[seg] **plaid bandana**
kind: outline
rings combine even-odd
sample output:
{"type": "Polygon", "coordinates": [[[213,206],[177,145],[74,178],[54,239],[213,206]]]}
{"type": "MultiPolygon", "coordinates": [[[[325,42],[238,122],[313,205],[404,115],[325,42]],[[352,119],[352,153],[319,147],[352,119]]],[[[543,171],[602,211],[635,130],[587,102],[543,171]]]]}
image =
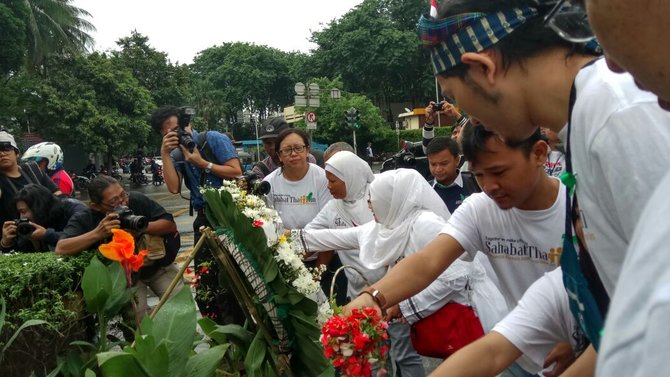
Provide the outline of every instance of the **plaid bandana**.
{"type": "Polygon", "coordinates": [[[422,16],[419,21],[418,30],[422,46],[431,48],[431,57],[435,75],[439,74],[461,63],[461,56],[466,52],[480,52],[492,46],[522,25],[529,19],[538,15],[537,9],[529,7],[513,8],[489,14],[481,13],[467,13],[439,20],[432,19],[422,16]]]}

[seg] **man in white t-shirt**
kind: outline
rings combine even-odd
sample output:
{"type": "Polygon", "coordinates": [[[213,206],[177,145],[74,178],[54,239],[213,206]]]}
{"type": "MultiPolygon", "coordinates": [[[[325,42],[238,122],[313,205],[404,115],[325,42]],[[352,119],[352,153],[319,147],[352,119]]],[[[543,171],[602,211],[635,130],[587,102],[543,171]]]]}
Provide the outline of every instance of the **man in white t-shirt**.
{"type": "Polygon", "coordinates": [[[523,354],[534,362],[534,373],[551,366],[545,364],[545,358],[559,342],[568,345],[578,353],[584,350],[586,340],[574,320],[570,311],[567,294],[562,281],[561,269],[557,268],[547,273],[530,286],[519,301],[517,306],[485,336],[449,357],[435,372],[453,377],[474,375],[482,377],[488,376],[492,377],[501,373],[523,354]]]}
{"type": "MultiPolygon", "coordinates": [[[[439,236],[422,250],[398,263],[383,279],[372,285],[377,295],[360,295],[349,307],[380,306],[389,307],[416,294],[427,286],[455,260],[464,254],[471,259],[475,253],[469,250],[481,250],[488,258],[499,280],[499,288],[507,303],[508,310],[512,310],[528,287],[537,279],[558,266],[562,249],[562,237],[565,218],[565,188],[557,179],[549,177],[544,170],[548,146],[540,137],[539,131],[530,138],[512,147],[505,144],[500,138],[481,127],[465,127],[462,134],[462,150],[471,163],[471,169],[484,192],[474,194],[467,198],[453,214],[439,236]]],[[[519,364],[530,372],[535,369],[532,362],[520,360],[519,364]]]]}
{"type": "MultiPolygon", "coordinates": [[[[574,187],[579,206],[568,223],[570,233],[580,213],[586,249],[581,247],[574,253],[568,249],[561,260],[570,290],[571,306],[585,332],[597,348],[609,296],[613,293],[631,235],[645,202],[670,165],[670,155],[666,151],[670,141],[670,117],[659,109],[656,98],[639,90],[630,75],[615,75],[608,70],[596,43],[565,41],[565,35],[556,31],[557,19],[545,21],[552,7],[535,0],[500,0],[478,2],[454,1],[444,2],[437,19],[422,17],[418,24],[423,45],[429,47],[434,70],[444,96],[452,99],[477,122],[501,135],[509,144],[523,140],[541,125],[558,132],[569,123],[572,132],[565,134],[567,166],[572,163],[569,181],[574,187]]],[[[557,2],[564,5],[576,2],[557,2]]]]}

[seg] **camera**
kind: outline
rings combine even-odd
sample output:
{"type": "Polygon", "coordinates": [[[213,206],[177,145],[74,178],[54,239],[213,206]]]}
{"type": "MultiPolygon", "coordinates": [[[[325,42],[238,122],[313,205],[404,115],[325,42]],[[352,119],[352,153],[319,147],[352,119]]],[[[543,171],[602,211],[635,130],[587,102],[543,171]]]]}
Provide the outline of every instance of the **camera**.
{"type": "Polygon", "coordinates": [[[444,103],[444,101],[437,103],[433,103],[432,106],[433,112],[436,112],[441,111],[444,103]]]}
{"type": "Polygon", "coordinates": [[[20,235],[24,236],[29,235],[35,230],[35,227],[31,224],[30,223],[28,219],[24,218],[19,218],[21,219],[15,219],[14,222],[17,227],[17,234],[20,235]]]}
{"type": "Polygon", "coordinates": [[[179,140],[179,143],[189,150],[192,153],[196,145],[192,137],[185,129],[190,123],[192,116],[195,115],[195,109],[191,107],[185,106],[179,108],[177,116],[178,120],[179,129],[177,132],[179,140]]]}
{"type": "Polygon", "coordinates": [[[121,228],[140,232],[145,230],[148,225],[148,219],[144,216],[134,215],[132,210],[126,206],[121,206],[114,209],[114,212],[118,214],[118,217],[120,221],[120,226],[121,228]]]}
{"type": "Polygon", "coordinates": [[[266,181],[262,181],[256,174],[252,172],[248,172],[238,179],[243,180],[246,184],[247,191],[255,195],[265,195],[269,193],[271,189],[270,183],[266,181]]]}

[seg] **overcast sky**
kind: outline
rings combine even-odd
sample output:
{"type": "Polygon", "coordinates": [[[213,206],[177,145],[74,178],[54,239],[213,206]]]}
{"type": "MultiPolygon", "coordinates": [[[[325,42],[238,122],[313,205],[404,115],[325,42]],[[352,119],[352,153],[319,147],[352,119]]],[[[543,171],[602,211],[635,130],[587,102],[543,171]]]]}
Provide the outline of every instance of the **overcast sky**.
{"type": "Polygon", "coordinates": [[[339,17],[363,0],[273,0],[234,1],[225,0],[74,0],[74,5],[91,13],[91,21],[98,30],[92,34],[96,41],[96,50],[117,49],[115,41],[130,34],[133,29],[148,37],[152,47],[167,54],[172,63],[191,63],[197,52],[209,47],[228,42],[241,41],[270,46],[286,51],[297,51],[308,52],[316,46],[308,42],[312,31],[322,29],[328,22],[339,17]]]}

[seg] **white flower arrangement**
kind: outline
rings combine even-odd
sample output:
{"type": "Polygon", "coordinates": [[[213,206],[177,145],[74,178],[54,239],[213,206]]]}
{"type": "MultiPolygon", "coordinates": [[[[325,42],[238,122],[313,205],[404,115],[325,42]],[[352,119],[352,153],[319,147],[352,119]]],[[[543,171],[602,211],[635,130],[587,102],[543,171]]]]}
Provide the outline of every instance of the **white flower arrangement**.
{"type": "Polygon", "coordinates": [[[248,193],[240,188],[234,181],[225,181],[219,190],[224,190],[231,195],[236,206],[244,215],[252,221],[253,226],[262,228],[266,236],[268,245],[274,252],[273,257],[277,262],[283,277],[300,293],[308,297],[314,297],[321,289],[319,282],[322,274],[325,270],[325,266],[311,269],[307,268],[302,261],[304,256],[303,252],[294,247],[289,237],[282,234],[281,220],[276,210],[267,207],[264,201],[261,197],[248,193]]]}

